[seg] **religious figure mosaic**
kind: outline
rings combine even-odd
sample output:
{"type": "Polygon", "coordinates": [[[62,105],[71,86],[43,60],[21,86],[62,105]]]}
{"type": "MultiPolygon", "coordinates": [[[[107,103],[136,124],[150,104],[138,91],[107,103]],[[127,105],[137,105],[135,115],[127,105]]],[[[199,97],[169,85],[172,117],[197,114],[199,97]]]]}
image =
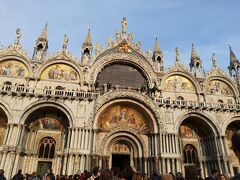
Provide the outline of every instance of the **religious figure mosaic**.
{"type": "Polygon", "coordinates": [[[29,127],[30,129],[34,128],[32,129],[45,129],[60,130],[64,130],[64,126],[56,119],[52,117],[44,117],[40,118],[37,120],[31,123],[29,127]]]}
{"type": "Polygon", "coordinates": [[[2,75],[14,77],[24,77],[28,76],[29,73],[28,72],[27,68],[22,62],[14,60],[10,60],[8,61],[4,61],[0,63],[0,75],[2,75]]]}
{"type": "Polygon", "coordinates": [[[176,75],[172,76],[171,76],[166,79],[164,85],[164,90],[171,91],[180,91],[195,92],[195,88],[192,82],[186,78],[182,76],[176,75]]]}
{"type": "Polygon", "coordinates": [[[112,152],[117,152],[126,153],[130,153],[130,149],[129,148],[126,144],[122,143],[117,143],[115,144],[114,144],[112,148],[112,152]]]}
{"type": "Polygon", "coordinates": [[[180,132],[183,137],[190,137],[188,138],[193,137],[194,133],[192,129],[191,128],[187,126],[181,125],[180,128],[180,132]]]}
{"type": "Polygon", "coordinates": [[[209,94],[224,95],[233,95],[233,93],[230,87],[225,83],[221,81],[217,80],[213,80],[209,82],[207,88],[207,93],[209,94]]]}
{"type": "Polygon", "coordinates": [[[141,132],[146,132],[148,129],[148,127],[146,123],[145,124],[145,119],[143,115],[138,111],[133,108],[127,106],[119,105],[115,105],[105,110],[100,116],[100,129],[105,130],[109,130],[110,128],[119,127],[127,127],[135,129],[141,132]]]}
{"type": "Polygon", "coordinates": [[[64,64],[55,64],[48,67],[43,71],[41,75],[41,79],[59,80],[64,81],[77,81],[79,80],[79,76],[76,70],[74,70],[71,66],[64,64]]]}

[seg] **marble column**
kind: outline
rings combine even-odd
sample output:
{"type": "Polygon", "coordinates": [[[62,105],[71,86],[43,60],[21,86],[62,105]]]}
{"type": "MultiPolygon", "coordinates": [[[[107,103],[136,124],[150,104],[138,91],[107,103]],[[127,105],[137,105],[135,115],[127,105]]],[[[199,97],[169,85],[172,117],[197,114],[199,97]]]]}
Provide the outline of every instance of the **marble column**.
{"type": "Polygon", "coordinates": [[[15,158],[13,167],[12,176],[17,173],[18,169],[18,164],[20,155],[21,154],[17,153],[15,158]]]}
{"type": "Polygon", "coordinates": [[[8,152],[4,151],[3,152],[2,160],[0,165],[0,169],[3,169],[4,167],[4,166],[6,159],[7,153],[8,152]]]}
{"type": "Polygon", "coordinates": [[[80,128],[78,129],[79,133],[78,131],[78,136],[77,149],[81,149],[81,141],[82,137],[81,139],[82,133],[82,129],[80,128]]]}
{"type": "Polygon", "coordinates": [[[75,133],[74,134],[75,138],[74,136],[74,147],[72,148],[77,149],[78,135],[79,132],[77,128],[74,128],[75,133]]]}
{"type": "Polygon", "coordinates": [[[10,128],[7,139],[6,145],[10,145],[12,136],[13,126],[15,124],[9,124],[10,128]]]}
{"type": "Polygon", "coordinates": [[[7,128],[5,134],[3,142],[3,145],[6,145],[9,134],[10,129],[10,125],[8,124],[7,123],[7,128]]]}
{"type": "Polygon", "coordinates": [[[89,132],[87,128],[85,132],[86,133],[85,138],[84,149],[87,149],[88,145],[89,137],[89,132]]]}

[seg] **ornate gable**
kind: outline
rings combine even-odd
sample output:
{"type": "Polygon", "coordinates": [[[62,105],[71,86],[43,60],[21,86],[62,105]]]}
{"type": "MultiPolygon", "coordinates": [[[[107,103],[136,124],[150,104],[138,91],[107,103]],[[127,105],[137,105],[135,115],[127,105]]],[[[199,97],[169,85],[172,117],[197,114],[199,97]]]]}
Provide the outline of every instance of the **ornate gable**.
{"type": "Polygon", "coordinates": [[[55,53],[48,56],[45,60],[45,61],[54,60],[52,59],[57,60],[63,60],[74,61],[79,62],[81,61],[77,58],[71,53],[67,50],[63,51],[65,50],[60,50],[62,51],[59,51],[55,53]]]}

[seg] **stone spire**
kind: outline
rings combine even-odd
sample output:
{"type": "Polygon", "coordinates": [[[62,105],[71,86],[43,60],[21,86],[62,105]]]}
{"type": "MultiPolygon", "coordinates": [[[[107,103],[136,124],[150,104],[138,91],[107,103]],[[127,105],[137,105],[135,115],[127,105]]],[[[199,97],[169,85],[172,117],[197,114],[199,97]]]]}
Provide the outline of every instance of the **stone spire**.
{"type": "Polygon", "coordinates": [[[229,46],[230,52],[230,67],[235,68],[237,64],[238,66],[240,64],[237,58],[232,50],[231,46],[229,46]]]}
{"type": "Polygon", "coordinates": [[[90,63],[91,56],[92,52],[92,47],[93,49],[92,45],[91,38],[90,28],[88,28],[88,33],[86,38],[82,46],[82,59],[81,57],[82,61],[82,64],[86,64],[85,65],[89,63],[90,63]]]}
{"type": "Polygon", "coordinates": [[[158,53],[161,54],[162,53],[161,50],[159,42],[157,36],[155,39],[154,52],[154,53],[158,53]]]}
{"type": "Polygon", "coordinates": [[[47,22],[39,38],[37,39],[40,41],[47,41],[48,25],[47,22]]]}
{"type": "Polygon", "coordinates": [[[160,45],[156,36],[155,41],[153,56],[153,62],[154,68],[156,72],[160,72],[163,71],[163,54],[160,48],[160,45]]]}
{"type": "Polygon", "coordinates": [[[229,70],[231,77],[233,74],[233,70],[235,73],[235,75],[237,75],[240,73],[238,72],[240,67],[240,63],[232,50],[231,46],[229,46],[230,52],[230,64],[228,68],[229,68],[229,70]]]}
{"type": "Polygon", "coordinates": [[[47,38],[48,30],[48,25],[47,22],[41,34],[36,41],[34,48],[33,57],[34,60],[44,60],[42,59],[46,56],[48,47],[48,36],[47,38]]]}
{"type": "Polygon", "coordinates": [[[92,46],[91,39],[90,27],[89,29],[88,27],[88,33],[86,38],[83,44],[83,47],[90,46],[92,46]]]}
{"type": "Polygon", "coordinates": [[[199,78],[203,76],[202,62],[195,49],[194,44],[192,44],[191,58],[190,62],[189,66],[190,64],[190,68],[192,72],[194,72],[196,78],[199,78]]]}

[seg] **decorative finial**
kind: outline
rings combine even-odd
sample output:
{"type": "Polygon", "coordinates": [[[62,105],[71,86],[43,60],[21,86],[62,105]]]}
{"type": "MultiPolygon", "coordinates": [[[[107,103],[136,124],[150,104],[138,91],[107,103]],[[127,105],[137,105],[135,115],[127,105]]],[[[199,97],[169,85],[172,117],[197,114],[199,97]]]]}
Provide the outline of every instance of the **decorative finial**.
{"type": "Polygon", "coordinates": [[[180,57],[179,48],[177,46],[175,50],[176,52],[176,62],[178,63],[180,61],[180,57]]]}
{"type": "Polygon", "coordinates": [[[63,47],[63,51],[66,51],[68,45],[69,39],[65,33],[64,38],[63,47]]]}
{"type": "Polygon", "coordinates": [[[20,43],[21,33],[21,29],[19,28],[17,28],[16,33],[16,38],[14,43],[17,45],[21,44],[20,43]]]}
{"type": "Polygon", "coordinates": [[[212,56],[212,61],[213,67],[217,67],[216,58],[216,54],[214,52],[212,56]]]}
{"type": "Polygon", "coordinates": [[[122,32],[123,38],[126,38],[127,28],[126,16],[125,18],[124,16],[121,22],[122,26],[122,32]]]}

